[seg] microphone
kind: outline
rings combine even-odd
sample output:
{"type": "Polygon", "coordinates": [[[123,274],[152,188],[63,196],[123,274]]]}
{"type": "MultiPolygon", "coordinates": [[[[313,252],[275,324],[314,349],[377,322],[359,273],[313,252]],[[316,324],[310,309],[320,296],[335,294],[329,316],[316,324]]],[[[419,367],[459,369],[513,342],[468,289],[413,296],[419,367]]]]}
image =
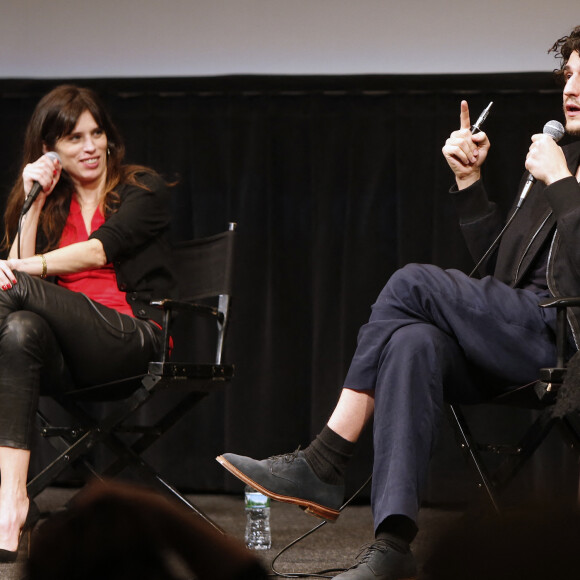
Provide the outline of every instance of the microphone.
{"type": "MultiPolygon", "coordinates": [[[[563,126],[559,121],[551,120],[544,125],[542,133],[550,135],[556,143],[564,136],[565,130],[563,126]]],[[[530,174],[527,179],[520,196],[516,209],[519,209],[536,180],[532,174],[530,174]]]]}
{"type": "MultiPolygon", "coordinates": [[[[42,186],[38,181],[34,181],[31,189],[29,194],[26,198],[23,205],[21,212],[21,216],[27,213],[30,208],[32,204],[36,199],[42,190],[42,186]]],[[[51,151],[44,154],[49,157],[55,161],[61,162],[60,156],[55,152],[51,151]]]]}

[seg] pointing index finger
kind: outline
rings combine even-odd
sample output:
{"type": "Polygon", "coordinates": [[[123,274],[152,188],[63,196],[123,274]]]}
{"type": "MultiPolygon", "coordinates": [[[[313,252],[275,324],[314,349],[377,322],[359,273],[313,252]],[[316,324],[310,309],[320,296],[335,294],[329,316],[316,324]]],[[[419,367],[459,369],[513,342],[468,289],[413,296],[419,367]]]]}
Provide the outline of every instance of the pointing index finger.
{"type": "Polygon", "coordinates": [[[461,101],[460,124],[460,129],[470,129],[471,125],[470,120],[469,108],[466,100],[461,101]]]}

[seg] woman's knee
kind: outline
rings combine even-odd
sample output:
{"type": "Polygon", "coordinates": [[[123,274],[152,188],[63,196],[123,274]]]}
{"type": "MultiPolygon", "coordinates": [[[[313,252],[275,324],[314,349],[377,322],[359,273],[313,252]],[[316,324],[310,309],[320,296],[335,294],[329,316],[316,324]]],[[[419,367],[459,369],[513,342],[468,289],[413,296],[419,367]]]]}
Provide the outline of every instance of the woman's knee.
{"type": "Polygon", "coordinates": [[[5,319],[1,331],[2,349],[8,349],[12,345],[20,348],[28,346],[31,344],[43,344],[52,339],[52,333],[47,323],[41,316],[29,311],[20,310],[9,314],[5,319]]]}

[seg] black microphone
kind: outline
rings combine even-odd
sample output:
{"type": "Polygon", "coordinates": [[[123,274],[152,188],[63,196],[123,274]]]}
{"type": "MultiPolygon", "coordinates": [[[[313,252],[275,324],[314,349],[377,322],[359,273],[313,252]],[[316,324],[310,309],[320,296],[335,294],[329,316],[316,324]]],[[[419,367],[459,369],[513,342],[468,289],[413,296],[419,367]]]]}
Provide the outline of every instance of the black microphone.
{"type": "MultiPolygon", "coordinates": [[[[546,123],[543,128],[543,133],[550,135],[556,143],[564,136],[565,130],[562,124],[559,121],[553,120],[546,123]]],[[[522,191],[516,207],[519,208],[525,199],[536,180],[532,174],[530,174],[527,179],[522,191]]]]}
{"type": "MultiPolygon", "coordinates": [[[[21,215],[26,214],[30,208],[32,204],[36,199],[42,190],[42,186],[38,181],[34,181],[31,189],[28,195],[25,200],[21,211],[21,215]]],[[[55,161],[61,162],[60,156],[55,152],[51,151],[44,154],[49,157],[55,161]]]]}

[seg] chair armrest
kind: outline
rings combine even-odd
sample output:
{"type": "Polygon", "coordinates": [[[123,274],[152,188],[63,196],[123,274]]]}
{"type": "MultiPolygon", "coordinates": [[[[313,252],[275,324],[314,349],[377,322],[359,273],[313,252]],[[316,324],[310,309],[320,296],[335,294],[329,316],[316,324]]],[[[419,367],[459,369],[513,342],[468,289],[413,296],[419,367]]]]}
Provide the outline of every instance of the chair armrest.
{"type": "Polygon", "coordinates": [[[572,296],[574,297],[569,297],[551,298],[540,302],[539,306],[544,308],[549,307],[569,307],[580,306],[580,296],[572,296]]]}
{"type": "MultiPolygon", "coordinates": [[[[563,378],[565,374],[566,351],[567,333],[567,307],[580,306],[580,297],[576,296],[571,297],[565,297],[553,298],[541,301],[538,306],[545,308],[549,307],[557,309],[556,336],[557,357],[556,368],[556,376],[563,378]]],[[[553,373],[551,369],[541,369],[546,372],[553,373]]]]}
{"type": "Polygon", "coordinates": [[[169,299],[162,299],[160,300],[153,300],[149,304],[165,311],[184,311],[193,312],[200,315],[218,319],[219,320],[223,319],[223,314],[215,307],[184,301],[169,299]]]}

